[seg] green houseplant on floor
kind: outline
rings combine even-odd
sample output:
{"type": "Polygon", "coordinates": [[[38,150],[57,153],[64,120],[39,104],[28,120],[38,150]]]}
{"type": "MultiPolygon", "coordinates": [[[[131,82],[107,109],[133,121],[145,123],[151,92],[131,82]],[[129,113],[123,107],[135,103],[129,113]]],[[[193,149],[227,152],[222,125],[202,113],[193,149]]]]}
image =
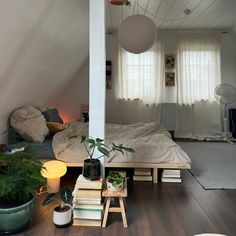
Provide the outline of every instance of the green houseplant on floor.
{"type": "Polygon", "coordinates": [[[24,229],[27,224],[31,220],[35,203],[36,195],[36,188],[45,185],[45,180],[41,174],[42,164],[33,153],[25,152],[18,152],[13,154],[9,154],[1,153],[0,156],[0,234],[14,233],[24,229]]]}
{"type": "Polygon", "coordinates": [[[53,218],[53,222],[57,227],[62,228],[69,226],[70,226],[72,218],[72,208],[70,204],[69,204],[71,200],[72,196],[72,194],[71,190],[67,188],[63,188],[59,194],[60,200],[57,198],[57,194],[56,193],[52,193],[47,196],[43,202],[42,205],[45,206],[52,202],[53,201],[57,201],[58,203],[59,204],[54,207],[53,218]]]}
{"type": "Polygon", "coordinates": [[[76,136],[71,136],[70,139],[76,138],[80,138],[80,143],[82,143],[87,153],[89,158],[85,160],[84,159],[83,176],[86,178],[92,180],[96,180],[100,178],[101,174],[101,167],[99,159],[103,157],[109,157],[112,153],[116,152],[120,152],[124,155],[125,152],[129,152],[133,153],[135,151],[131,148],[129,148],[122,145],[124,144],[116,144],[112,143],[111,147],[110,147],[105,144],[104,145],[104,140],[99,138],[94,139],[90,137],[82,136],[74,135],[76,136]],[[101,154],[98,158],[94,158],[94,154],[96,148],[101,154]]]}

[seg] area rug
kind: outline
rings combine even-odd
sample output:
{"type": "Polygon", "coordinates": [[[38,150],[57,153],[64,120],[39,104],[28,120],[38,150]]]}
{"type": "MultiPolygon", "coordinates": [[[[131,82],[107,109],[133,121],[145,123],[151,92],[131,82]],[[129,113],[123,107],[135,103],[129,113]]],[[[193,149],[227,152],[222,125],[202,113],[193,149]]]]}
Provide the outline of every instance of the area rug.
{"type": "Polygon", "coordinates": [[[186,152],[192,160],[191,168],[190,172],[205,189],[236,189],[236,143],[232,144],[221,142],[177,142],[186,152]]]}

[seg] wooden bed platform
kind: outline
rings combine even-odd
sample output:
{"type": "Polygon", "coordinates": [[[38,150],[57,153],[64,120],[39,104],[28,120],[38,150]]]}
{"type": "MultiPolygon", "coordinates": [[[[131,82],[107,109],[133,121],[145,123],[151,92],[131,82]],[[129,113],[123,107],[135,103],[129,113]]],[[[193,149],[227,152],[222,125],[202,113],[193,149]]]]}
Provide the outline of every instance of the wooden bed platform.
{"type": "MultiPolygon", "coordinates": [[[[110,162],[112,163],[105,163],[105,168],[151,168],[153,172],[153,183],[158,183],[158,169],[190,169],[191,167],[191,165],[186,163],[131,163],[133,162],[126,163],[116,163],[110,162]]],[[[66,162],[67,167],[83,167],[83,162],[66,162]]],[[[43,162],[47,162],[49,160],[40,160],[43,162]]]]}

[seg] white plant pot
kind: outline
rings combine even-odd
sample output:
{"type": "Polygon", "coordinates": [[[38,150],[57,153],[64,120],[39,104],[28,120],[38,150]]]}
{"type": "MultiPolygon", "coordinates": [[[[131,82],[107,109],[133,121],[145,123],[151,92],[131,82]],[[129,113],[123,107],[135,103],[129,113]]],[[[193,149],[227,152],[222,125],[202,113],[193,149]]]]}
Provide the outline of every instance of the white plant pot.
{"type": "Polygon", "coordinates": [[[58,227],[64,227],[69,225],[72,219],[72,210],[71,205],[67,204],[63,204],[66,206],[69,206],[70,208],[70,209],[64,212],[59,212],[55,210],[57,207],[57,205],[54,209],[53,216],[53,223],[58,227]]]}
{"type": "Polygon", "coordinates": [[[107,189],[112,192],[116,192],[121,191],[124,187],[124,180],[120,185],[116,186],[113,186],[112,183],[111,183],[107,181],[107,189]]]}

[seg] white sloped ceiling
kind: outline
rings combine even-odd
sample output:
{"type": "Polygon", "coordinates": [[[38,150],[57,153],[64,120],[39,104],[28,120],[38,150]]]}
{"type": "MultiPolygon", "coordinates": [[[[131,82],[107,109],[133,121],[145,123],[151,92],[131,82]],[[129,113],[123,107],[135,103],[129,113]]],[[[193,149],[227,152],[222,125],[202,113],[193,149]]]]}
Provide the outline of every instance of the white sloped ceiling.
{"type": "Polygon", "coordinates": [[[27,104],[43,104],[61,91],[63,87],[73,79],[81,66],[88,57],[89,17],[89,0],[22,0],[1,0],[0,3],[0,133],[6,126],[6,121],[11,111],[19,106],[27,104]]]}

